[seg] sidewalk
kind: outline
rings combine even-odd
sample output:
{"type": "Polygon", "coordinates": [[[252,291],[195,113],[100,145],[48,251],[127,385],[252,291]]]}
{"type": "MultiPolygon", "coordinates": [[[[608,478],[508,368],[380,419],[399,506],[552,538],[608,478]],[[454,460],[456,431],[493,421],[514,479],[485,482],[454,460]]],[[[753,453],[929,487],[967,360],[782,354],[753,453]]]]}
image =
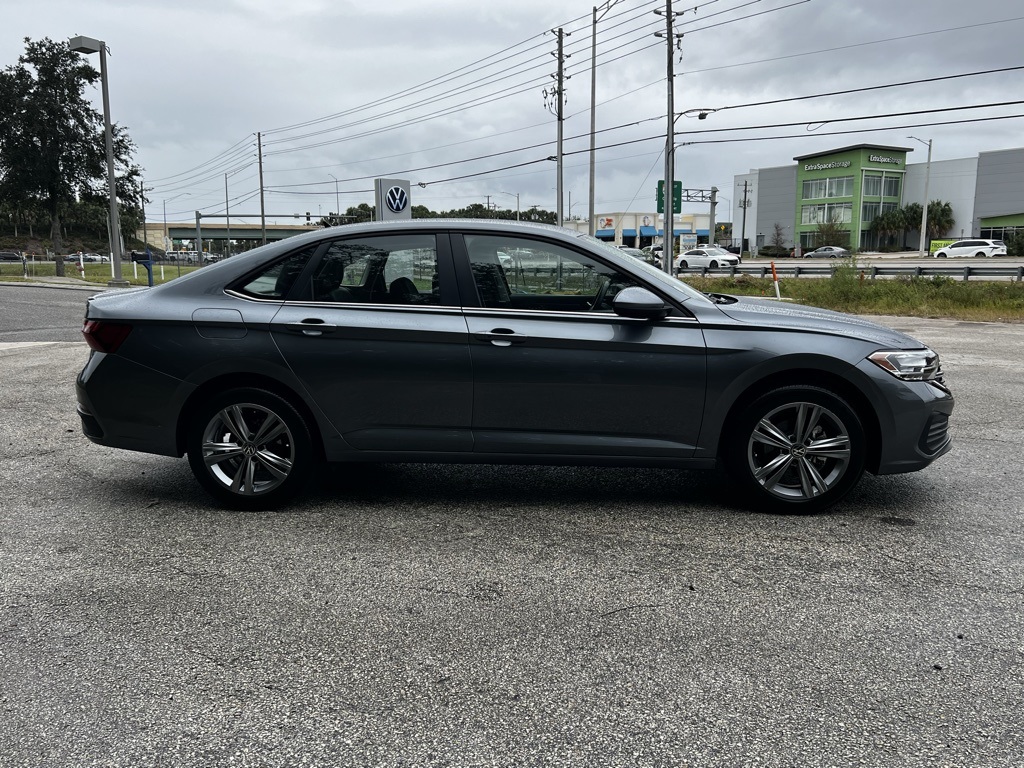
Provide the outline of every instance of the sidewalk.
{"type": "Polygon", "coordinates": [[[16,280],[6,280],[0,277],[0,286],[43,287],[83,290],[90,290],[96,292],[104,291],[110,289],[104,284],[91,282],[73,277],[32,276],[28,278],[16,280]]]}

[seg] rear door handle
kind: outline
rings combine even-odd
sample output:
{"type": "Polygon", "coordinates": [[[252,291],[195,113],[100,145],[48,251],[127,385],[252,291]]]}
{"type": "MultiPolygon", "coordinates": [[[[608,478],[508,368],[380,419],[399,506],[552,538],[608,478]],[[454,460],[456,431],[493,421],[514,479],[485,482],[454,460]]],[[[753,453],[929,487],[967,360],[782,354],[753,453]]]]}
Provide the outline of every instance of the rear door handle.
{"type": "Polygon", "coordinates": [[[307,318],[299,322],[285,324],[286,329],[295,333],[300,333],[307,336],[320,336],[324,334],[332,333],[337,330],[337,326],[333,324],[329,324],[319,318],[307,318]]]}
{"type": "Polygon", "coordinates": [[[524,343],[528,337],[527,335],[518,333],[510,329],[502,328],[496,328],[489,332],[478,332],[473,335],[480,341],[490,342],[496,346],[506,347],[515,344],[524,343]]]}

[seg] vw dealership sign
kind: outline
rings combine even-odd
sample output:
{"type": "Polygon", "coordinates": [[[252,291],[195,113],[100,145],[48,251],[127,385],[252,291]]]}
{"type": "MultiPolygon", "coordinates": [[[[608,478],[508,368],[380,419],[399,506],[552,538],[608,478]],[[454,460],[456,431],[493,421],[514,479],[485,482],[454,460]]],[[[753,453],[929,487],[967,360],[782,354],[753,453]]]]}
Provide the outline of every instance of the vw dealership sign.
{"type": "Polygon", "coordinates": [[[410,184],[408,180],[388,179],[375,179],[376,217],[379,221],[407,220],[412,218],[411,209],[410,184]]]}

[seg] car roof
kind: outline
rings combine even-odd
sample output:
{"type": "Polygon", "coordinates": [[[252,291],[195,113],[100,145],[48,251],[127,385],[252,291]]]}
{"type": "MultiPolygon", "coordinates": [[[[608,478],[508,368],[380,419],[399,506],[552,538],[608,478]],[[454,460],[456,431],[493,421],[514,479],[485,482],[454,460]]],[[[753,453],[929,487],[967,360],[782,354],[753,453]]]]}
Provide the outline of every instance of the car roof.
{"type": "MultiPolygon", "coordinates": [[[[298,249],[335,238],[386,233],[442,232],[455,229],[463,233],[486,233],[506,235],[539,236],[569,244],[577,243],[583,239],[600,243],[586,234],[567,228],[536,222],[520,222],[497,219],[430,218],[398,221],[366,222],[329,227],[299,234],[254,249],[229,259],[222,259],[204,268],[152,289],[172,294],[178,292],[191,293],[197,281],[213,286],[240,277],[250,271],[255,264],[264,262],[298,249]]],[[[632,259],[626,253],[619,258],[632,259]]],[[[620,254],[620,249],[609,249],[620,254]]]]}

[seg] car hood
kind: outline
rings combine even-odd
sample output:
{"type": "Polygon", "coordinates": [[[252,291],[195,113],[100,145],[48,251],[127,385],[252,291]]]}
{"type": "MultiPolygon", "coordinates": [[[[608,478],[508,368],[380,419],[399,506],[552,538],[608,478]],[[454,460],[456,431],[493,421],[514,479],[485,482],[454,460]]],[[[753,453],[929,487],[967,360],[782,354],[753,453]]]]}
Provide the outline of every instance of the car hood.
{"type": "Polygon", "coordinates": [[[877,343],[881,346],[897,348],[921,348],[926,346],[907,334],[852,315],[829,310],[766,299],[730,296],[736,303],[719,304],[718,308],[725,314],[738,322],[777,327],[781,329],[794,329],[830,333],[877,343]]]}

